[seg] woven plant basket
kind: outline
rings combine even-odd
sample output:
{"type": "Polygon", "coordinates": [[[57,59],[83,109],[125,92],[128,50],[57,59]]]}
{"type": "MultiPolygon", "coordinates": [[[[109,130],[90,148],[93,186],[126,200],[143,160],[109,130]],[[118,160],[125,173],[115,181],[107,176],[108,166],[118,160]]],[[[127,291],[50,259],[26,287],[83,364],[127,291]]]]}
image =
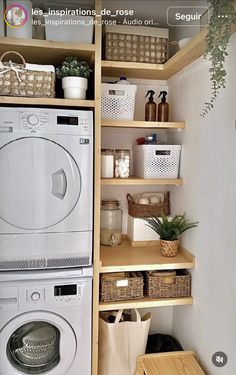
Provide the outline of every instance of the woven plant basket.
{"type": "Polygon", "coordinates": [[[191,296],[191,275],[185,270],[177,270],[176,275],[170,276],[166,276],[162,275],[162,271],[157,272],[153,273],[153,271],[145,272],[145,285],[146,293],[149,298],[170,298],[187,297],[191,296]]]}
{"type": "Polygon", "coordinates": [[[15,51],[6,51],[0,58],[0,95],[4,96],[25,97],[55,97],[55,72],[46,72],[42,71],[30,70],[26,69],[26,63],[24,57],[19,53],[15,51]],[[14,63],[10,60],[7,62],[3,62],[3,59],[9,54],[17,55],[22,59],[22,64],[14,63]]]}
{"type": "Polygon", "coordinates": [[[109,278],[105,275],[101,275],[100,296],[100,302],[109,302],[126,300],[137,299],[141,299],[145,296],[143,294],[144,282],[142,274],[139,272],[131,272],[126,274],[124,279],[109,278]]]}
{"type": "Polygon", "coordinates": [[[128,207],[128,212],[130,216],[138,218],[147,218],[160,216],[165,215],[169,215],[170,211],[169,191],[164,194],[164,201],[163,203],[155,204],[144,205],[140,204],[136,204],[133,197],[128,193],[127,195],[128,207]]]}
{"type": "Polygon", "coordinates": [[[178,240],[172,241],[160,240],[161,250],[162,255],[168,257],[175,257],[177,255],[179,246],[179,242],[178,240]]]}

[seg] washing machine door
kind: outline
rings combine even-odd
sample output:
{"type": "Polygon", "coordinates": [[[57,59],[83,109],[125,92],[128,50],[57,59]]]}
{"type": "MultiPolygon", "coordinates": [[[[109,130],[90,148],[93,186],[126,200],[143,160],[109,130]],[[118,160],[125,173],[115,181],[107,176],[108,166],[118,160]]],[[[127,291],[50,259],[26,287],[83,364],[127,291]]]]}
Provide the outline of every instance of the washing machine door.
{"type": "Polygon", "coordinates": [[[27,230],[39,230],[49,228],[57,224],[67,217],[73,210],[77,203],[81,192],[81,177],[80,172],[75,160],[69,152],[59,144],[51,140],[40,137],[27,137],[23,138],[19,138],[4,145],[0,150],[0,217],[5,221],[15,227],[27,230]]]}
{"type": "Polygon", "coordinates": [[[36,311],[30,313],[26,313],[18,316],[9,322],[0,332],[1,339],[0,342],[0,375],[11,375],[40,374],[47,373],[47,375],[64,375],[71,366],[75,357],[77,349],[77,343],[74,331],[68,322],[58,315],[51,313],[36,311]]]}

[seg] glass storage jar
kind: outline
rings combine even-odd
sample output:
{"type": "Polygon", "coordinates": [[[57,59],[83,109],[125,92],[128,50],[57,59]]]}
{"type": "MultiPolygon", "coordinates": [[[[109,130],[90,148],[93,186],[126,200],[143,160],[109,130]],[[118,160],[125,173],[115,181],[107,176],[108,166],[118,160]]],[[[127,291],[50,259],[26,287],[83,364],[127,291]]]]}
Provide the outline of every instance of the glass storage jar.
{"type": "Polygon", "coordinates": [[[101,217],[100,240],[100,244],[105,245],[116,246],[120,244],[122,240],[122,210],[120,206],[120,202],[116,200],[103,200],[101,203],[101,217]]]}
{"type": "Polygon", "coordinates": [[[108,149],[102,149],[101,152],[101,177],[104,178],[113,178],[114,176],[114,150],[108,149]]]}
{"type": "Polygon", "coordinates": [[[130,173],[130,150],[120,149],[115,151],[115,177],[118,178],[128,178],[130,173]]]}

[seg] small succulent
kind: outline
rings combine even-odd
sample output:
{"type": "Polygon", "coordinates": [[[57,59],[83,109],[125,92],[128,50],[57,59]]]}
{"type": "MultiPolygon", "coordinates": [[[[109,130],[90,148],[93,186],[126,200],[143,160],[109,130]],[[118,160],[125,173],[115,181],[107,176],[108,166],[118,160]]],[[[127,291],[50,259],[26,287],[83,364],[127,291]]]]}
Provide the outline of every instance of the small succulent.
{"type": "Polygon", "coordinates": [[[56,68],[56,73],[58,78],[62,78],[72,76],[76,77],[89,78],[90,74],[92,71],[86,61],[81,61],[76,57],[66,57],[61,66],[56,68]]]}
{"type": "Polygon", "coordinates": [[[161,240],[172,241],[177,240],[183,232],[198,225],[198,222],[191,222],[186,219],[185,214],[181,215],[176,215],[171,219],[169,220],[167,216],[163,215],[161,219],[157,217],[153,218],[145,219],[146,220],[148,224],[145,224],[148,226],[152,229],[159,235],[161,240]]]}

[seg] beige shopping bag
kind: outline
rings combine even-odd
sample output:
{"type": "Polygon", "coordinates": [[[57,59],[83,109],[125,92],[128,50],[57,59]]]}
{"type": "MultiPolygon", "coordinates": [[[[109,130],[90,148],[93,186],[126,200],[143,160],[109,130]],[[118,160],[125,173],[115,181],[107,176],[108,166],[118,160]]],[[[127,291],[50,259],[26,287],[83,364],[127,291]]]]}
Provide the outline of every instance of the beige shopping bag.
{"type": "Polygon", "coordinates": [[[119,310],[114,323],[109,323],[101,318],[99,320],[99,375],[135,375],[137,356],[145,353],[146,346],[151,318],[151,314],[147,314],[141,319],[140,313],[135,308],[136,316],[136,321],[130,321],[120,322],[120,320],[123,310],[119,310]]]}

